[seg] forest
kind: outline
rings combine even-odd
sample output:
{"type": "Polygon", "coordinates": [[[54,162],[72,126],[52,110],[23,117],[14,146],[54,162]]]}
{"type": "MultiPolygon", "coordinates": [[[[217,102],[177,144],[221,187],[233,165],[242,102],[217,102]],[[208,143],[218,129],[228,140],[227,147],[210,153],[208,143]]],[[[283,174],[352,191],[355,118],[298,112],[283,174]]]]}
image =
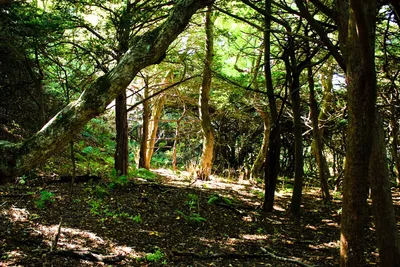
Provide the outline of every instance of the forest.
{"type": "Polygon", "coordinates": [[[0,266],[283,266],[400,267],[400,71],[396,65],[400,63],[400,2],[396,0],[132,0],[0,0],[0,266]]]}

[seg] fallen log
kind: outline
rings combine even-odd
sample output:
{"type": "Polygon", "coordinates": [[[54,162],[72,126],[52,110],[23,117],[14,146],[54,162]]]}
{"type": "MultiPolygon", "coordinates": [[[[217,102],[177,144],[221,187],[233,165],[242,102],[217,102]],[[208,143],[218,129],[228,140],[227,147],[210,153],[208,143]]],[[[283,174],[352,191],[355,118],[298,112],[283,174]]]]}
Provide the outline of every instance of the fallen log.
{"type": "Polygon", "coordinates": [[[126,257],[122,255],[104,255],[89,251],[85,250],[57,250],[49,253],[52,255],[57,255],[61,256],[70,257],[86,260],[95,262],[112,263],[116,263],[121,261],[125,259],[126,257]]]}

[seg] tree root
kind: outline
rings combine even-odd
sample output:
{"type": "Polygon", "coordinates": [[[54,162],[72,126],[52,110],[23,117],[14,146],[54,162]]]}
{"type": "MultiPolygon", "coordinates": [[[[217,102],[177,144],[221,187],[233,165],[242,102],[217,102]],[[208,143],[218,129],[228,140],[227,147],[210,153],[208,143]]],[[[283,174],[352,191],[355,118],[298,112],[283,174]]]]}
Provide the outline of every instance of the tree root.
{"type": "Polygon", "coordinates": [[[94,252],[89,251],[69,250],[57,250],[49,253],[52,255],[56,255],[70,257],[86,260],[95,262],[114,263],[119,262],[125,259],[127,257],[120,255],[104,255],[98,254],[94,252]]]}
{"type": "Polygon", "coordinates": [[[205,255],[200,254],[192,252],[179,251],[175,250],[172,251],[172,255],[178,257],[192,257],[198,259],[215,259],[219,258],[232,259],[238,259],[257,258],[261,258],[268,257],[281,261],[293,263],[303,267],[313,267],[313,265],[309,265],[295,259],[278,256],[268,251],[264,248],[260,248],[263,252],[263,254],[247,254],[225,253],[217,253],[205,255]]]}

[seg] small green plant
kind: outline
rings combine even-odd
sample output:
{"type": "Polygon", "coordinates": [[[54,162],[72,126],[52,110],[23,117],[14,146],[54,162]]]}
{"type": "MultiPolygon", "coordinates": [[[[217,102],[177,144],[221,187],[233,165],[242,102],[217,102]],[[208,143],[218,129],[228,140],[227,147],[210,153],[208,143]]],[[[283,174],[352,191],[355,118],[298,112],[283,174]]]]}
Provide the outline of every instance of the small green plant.
{"type": "MultiPolygon", "coordinates": [[[[145,257],[146,260],[150,262],[157,262],[164,258],[164,253],[159,250],[161,249],[157,249],[154,253],[148,253],[145,257]]],[[[163,263],[165,261],[164,259],[163,263]]]]}
{"type": "Polygon", "coordinates": [[[140,178],[148,180],[154,180],[156,178],[156,174],[155,174],[148,170],[144,168],[139,168],[133,172],[133,175],[140,178]]]}
{"type": "Polygon", "coordinates": [[[45,207],[47,204],[52,203],[55,201],[54,196],[54,194],[48,191],[45,190],[40,192],[40,199],[38,199],[35,203],[37,207],[37,208],[41,209],[45,207]]]}
{"type": "Polygon", "coordinates": [[[213,195],[208,199],[208,204],[214,204],[218,202],[222,202],[230,206],[234,205],[233,204],[233,200],[227,197],[224,197],[217,194],[213,195]]]}
{"type": "Polygon", "coordinates": [[[178,210],[175,211],[186,220],[186,221],[199,223],[207,221],[206,220],[206,218],[199,216],[201,215],[197,213],[193,213],[193,212],[188,215],[184,214],[182,211],[178,210]]]}

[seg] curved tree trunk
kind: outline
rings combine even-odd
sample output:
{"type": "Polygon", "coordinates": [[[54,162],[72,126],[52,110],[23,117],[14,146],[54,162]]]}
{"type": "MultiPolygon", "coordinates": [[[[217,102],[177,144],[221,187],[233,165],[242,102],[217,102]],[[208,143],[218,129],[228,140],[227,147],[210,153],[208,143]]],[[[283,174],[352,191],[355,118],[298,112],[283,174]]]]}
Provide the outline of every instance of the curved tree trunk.
{"type": "Polygon", "coordinates": [[[378,240],[380,266],[384,267],[389,266],[400,266],[400,243],[392,197],[388,164],[386,155],[387,155],[382,119],[380,117],[378,113],[377,115],[375,125],[372,130],[373,130],[372,154],[371,155],[369,173],[369,179],[371,187],[371,195],[374,213],[376,229],[376,236],[378,240]]]}
{"type": "Polygon", "coordinates": [[[203,180],[208,180],[211,173],[213,159],[214,141],[214,137],[209,110],[209,97],[211,86],[211,69],[213,54],[213,28],[211,16],[211,5],[209,5],[206,14],[206,20],[205,24],[206,30],[206,55],[202,84],[200,91],[199,104],[199,110],[202,129],[203,137],[203,147],[202,154],[200,162],[199,170],[197,172],[197,178],[203,180]]]}
{"type": "Polygon", "coordinates": [[[104,112],[108,104],[127,88],[131,81],[142,68],[157,63],[165,54],[168,47],[185,28],[193,14],[199,9],[204,7],[214,2],[207,0],[180,0],[175,2],[168,18],[158,27],[132,39],[129,45],[130,49],[124,55],[116,66],[111,71],[97,79],[92,85],[82,93],[79,99],[69,104],[47,123],[40,131],[24,142],[16,144],[0,141],[0,182],[4,182],[18,176],[43,163],[52,155],[68,144],[72,139],[90,119],[104,112]]]}

